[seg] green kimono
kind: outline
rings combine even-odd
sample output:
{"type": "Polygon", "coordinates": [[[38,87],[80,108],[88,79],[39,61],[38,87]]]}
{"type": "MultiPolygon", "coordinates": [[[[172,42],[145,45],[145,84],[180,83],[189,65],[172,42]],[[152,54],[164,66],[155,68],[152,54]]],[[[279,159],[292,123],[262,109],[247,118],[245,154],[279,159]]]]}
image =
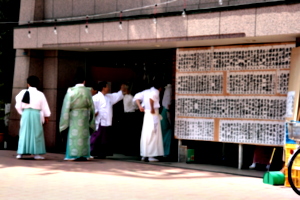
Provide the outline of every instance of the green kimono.
{"type": "Polygon", "coordinates": [[[90,134],[90,129],[95,130],[95,115],[94,106],[90,90],[86,87],[81,84],[77,84],[75,87],[69,88],[65,96],[62,108],[59,128],[60,132],[61,132],[69,127],[68,134],[66,153],[65,160],[72,159],[80,158],[81,157],[90,158],[90,140],[89,142],[90,134]]]}

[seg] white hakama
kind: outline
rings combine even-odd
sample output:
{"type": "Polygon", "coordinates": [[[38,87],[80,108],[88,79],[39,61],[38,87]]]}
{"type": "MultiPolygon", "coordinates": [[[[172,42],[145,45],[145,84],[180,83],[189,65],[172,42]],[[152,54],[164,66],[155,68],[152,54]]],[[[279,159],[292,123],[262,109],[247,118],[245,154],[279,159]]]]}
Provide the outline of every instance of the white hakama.
{"type": "Polygon", "coordinates": [[[161,118],[157,109],[156,108],[155,113],[156,114],[151,114],[150,110],[145,110],[145,112],[142,131],[140,143],[140,153],[142,157],[148,157],[163,156],[164,154],[163,144],[161,128],[160,122],[160,118],[161,118]]]}

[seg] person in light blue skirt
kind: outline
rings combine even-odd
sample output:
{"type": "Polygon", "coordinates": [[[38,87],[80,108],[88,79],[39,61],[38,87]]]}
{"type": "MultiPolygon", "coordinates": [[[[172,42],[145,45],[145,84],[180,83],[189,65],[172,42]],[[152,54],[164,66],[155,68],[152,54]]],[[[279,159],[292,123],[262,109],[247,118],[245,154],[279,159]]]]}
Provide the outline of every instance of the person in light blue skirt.
{"type": "Polygon", "coordinates": [[[19,140],[17,154],[16,158],[19,159],[25,154],[29,154],[34,155],[34,159],[44,159],[42,155],[46,153],[44,136],[43,127],[43,123],[47,123],[48,119],[51,114],[45,95],[36,88],[39,83],[38,77],[34,76],[28,76],[27,81],[28,89],[22,90],[16,97],[16,103],[15,107],[18,112],[21,116],[20,125],[19,136],[19,140]]]}

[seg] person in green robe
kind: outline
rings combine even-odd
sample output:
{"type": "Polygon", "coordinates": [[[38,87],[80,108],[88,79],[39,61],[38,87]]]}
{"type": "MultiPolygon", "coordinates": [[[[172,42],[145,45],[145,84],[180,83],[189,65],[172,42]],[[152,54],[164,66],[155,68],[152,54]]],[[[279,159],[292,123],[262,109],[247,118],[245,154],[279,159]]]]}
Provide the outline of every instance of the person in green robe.
{"type": "Polygon", "coordinates": [[[85,87],[85,81],[84,72],[77,72],[76,79],[77,84],[73,87],[69,88],[64,98],[61,114],[59,127],[60,133],[68,128],[67,144],[66,151],[65,160],[74,160],[83,158],[89,160],[93,158],[90,155],[90,130],[92,133],[95,129],[95,115],[94,106],[91,94],[90,88],[85,87]]]}

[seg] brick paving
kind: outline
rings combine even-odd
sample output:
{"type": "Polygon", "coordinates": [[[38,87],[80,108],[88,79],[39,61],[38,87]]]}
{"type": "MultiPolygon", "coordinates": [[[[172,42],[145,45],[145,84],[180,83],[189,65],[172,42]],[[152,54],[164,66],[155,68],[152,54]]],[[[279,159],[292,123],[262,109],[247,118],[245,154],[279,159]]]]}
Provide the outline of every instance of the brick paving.
{"type": "Polygon", "coordinates": [[[152,200],[164,199],[171,200],[214,200],[251,200],[261,199],[280,200],[299,199],[299,196],[294,193],[291,188],[280,186],[275,186],[263,184],[261,178],[257,178],[218,173],[179,168],[122,161],[116,160],[104,159],[89,161],[73,162],[63,161],[64,155],[47,153],[46,160],[37,160],[25,159],[19,160],[15,159],[16,151],[11,151],[1,150],[0,155],[0,199],[7,200],[61,200],[86,200],[91,199],[95,200],[100,199],[119,200],[137,200],[135,199],[152,200]]]}

